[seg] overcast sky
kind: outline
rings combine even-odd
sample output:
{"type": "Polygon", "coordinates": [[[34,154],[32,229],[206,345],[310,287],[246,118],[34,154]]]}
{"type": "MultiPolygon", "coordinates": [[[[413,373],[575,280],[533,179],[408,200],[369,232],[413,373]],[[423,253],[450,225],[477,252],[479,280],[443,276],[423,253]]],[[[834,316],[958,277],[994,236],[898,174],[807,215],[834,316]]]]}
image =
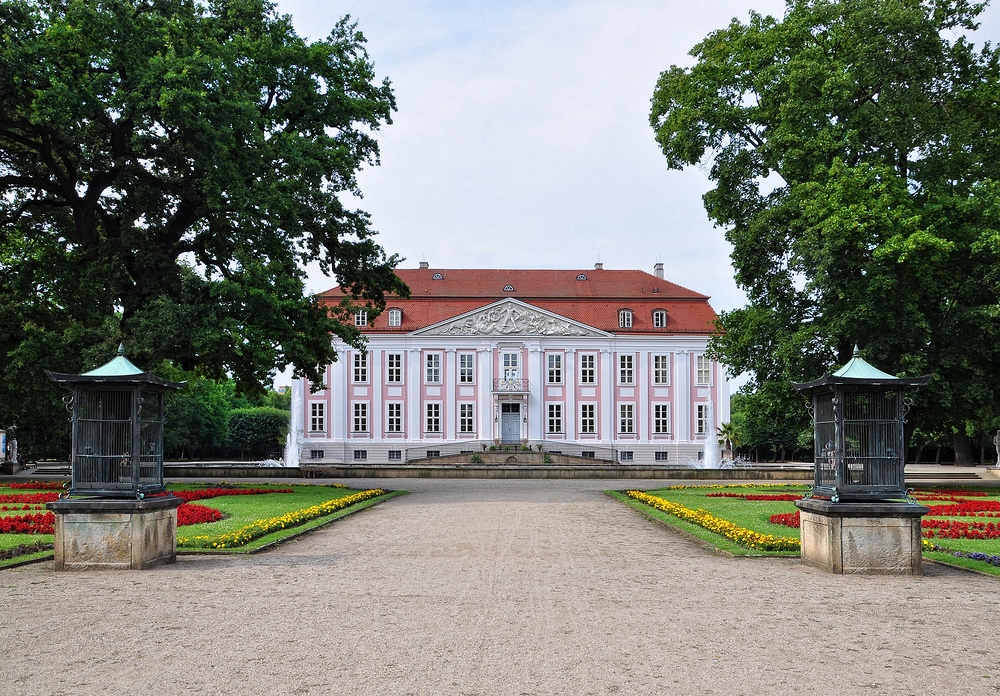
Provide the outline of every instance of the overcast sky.
{"type": "MultiPolygon", "coordinates": [[[[279,11],[292,15],[299,34],[312,39],[324,38],[340,16],[350,13],[363,33],[378,76],[391,79],[399,106],[393,124],[380,131],[381,166],[365,170],[359,178],[365,199],[359,205],[371,214],[382,248],[405,257],[403,268],[427,261],[432,268],[590,268],[599,260],[608,269],[651,269],[662,260],[668,280],[711,296],[715,310],[729,310],[744,304],[744,296],[733,283],[728,244],[707,218],[700,199],[710,186],[702,170],[668,171],[647,120],[657,75],[673,64],[691,66],[690,49],[711,31],[723,27],[734,17],[745,22],[751,10],[780,16],[784,0],[635,0],[492,0],[278,0],[279,11]]],[[[980,38],[1000,38],[1000,10],[991,7],[984,15],[980,38]]],[[[335,284],[317,273],[311,276],[309,290],[319,292],[335,284]]]]}

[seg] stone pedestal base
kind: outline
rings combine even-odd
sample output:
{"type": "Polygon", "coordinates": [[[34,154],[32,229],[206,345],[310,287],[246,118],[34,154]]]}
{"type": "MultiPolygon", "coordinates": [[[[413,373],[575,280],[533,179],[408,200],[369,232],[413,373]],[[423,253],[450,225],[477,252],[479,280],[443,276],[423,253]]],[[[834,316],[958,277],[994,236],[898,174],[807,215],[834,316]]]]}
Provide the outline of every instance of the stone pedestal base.
{"type": "Polygon", "coordinates": [[[136,500],[102,499],[66,499],[50,503],[46,506],[55,513],[54,557],[56,570],[97,569],[143,569],[176,561],[177,508],[182,502],[179,498],[168,496],[136,500]]]}
{"type": "Polygon", "coordinates": [[[879,574],[922,575],[922,539],[920,521],[929,508],[915,504],[890,502],[856,503],[835,503],[819,499],[804,499],[796,502],[800,515],[801,560],[804,564],[837,574],[879,574]]]}

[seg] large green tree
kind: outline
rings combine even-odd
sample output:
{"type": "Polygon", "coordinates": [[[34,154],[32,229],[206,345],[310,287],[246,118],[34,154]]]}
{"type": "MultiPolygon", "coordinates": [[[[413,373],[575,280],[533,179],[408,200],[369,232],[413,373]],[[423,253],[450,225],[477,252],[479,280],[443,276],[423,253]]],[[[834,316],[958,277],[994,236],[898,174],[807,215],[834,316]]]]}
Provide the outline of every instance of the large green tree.
{"type": "MultiPolygon", "coordinates": [[[[295,373],[319,382],[322,366],[335,359],[330,333],[356,345],[361,338],[348,318],[351,303],[382,309],[386,293],[407,293],[393,271],[399,260],[375,243],[368,215],[346,204],[358,191],[356,171],[379,160],[376,133],[396,108],[388,80],[377,80],[361,34],[347,17],[338,22],[326,40],[308,42],[265,0],[6,0],[0,4],[0,346],[9,359],[0,389],[0,401],[14,405],[39,386],[42,367],[66,372],[93,366],[98,350],[126,340],[129,356],[139,364],[156,365],[163,359],[213,375],[231,374],[244,390],[259,390],[276,370],[293,364],[295,373]],[[303,290],[306,264],[314,264],[354,295],[332,316],[303,290]]],[[[3,415],[10,421],[23,415],[12,405],[3,415]]]]}
{"type": "Polygon", "coordinates": [[[767,387],[770,402],[792,399],[790,382],[818,377],[832,365],[846,363],[856,342],[871,361],[886,371],[908,375],[933,374],[932,382],[918,394],[917,416],[925,423],[961,434],[969,421],[996,407],[1000,366],[1000,63],[991,45],[977,46],[965,37],[987,4],[970,0],[789,0],[783,19],[756,14],[713,33],[692,49],[693,68],[673,67],[661,74],[653,96],[650,120],[671,169],[706,163],[714,188],[703,197],[710,219],[727,230],[737,284],[748,293],[748,306],[720,315],[724,330],[713,345],[734,373],[750,373],[750,392],[767,387]]]}

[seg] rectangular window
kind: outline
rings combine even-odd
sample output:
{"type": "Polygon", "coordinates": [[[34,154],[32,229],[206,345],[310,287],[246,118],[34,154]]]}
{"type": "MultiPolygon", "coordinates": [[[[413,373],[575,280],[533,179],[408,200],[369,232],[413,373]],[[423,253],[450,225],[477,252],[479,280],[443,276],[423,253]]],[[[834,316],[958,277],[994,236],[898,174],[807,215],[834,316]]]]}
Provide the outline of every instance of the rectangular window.
{"type": "Polygon", "coordinates": [[[427,450],[426,453],[427,458],[431,458],[440,457],[440,450],[427,450]]]}
{"type": "Polygon", "coordinates": [[[368,379],[368,368],[367,353],[358,351],[353,353],[353,383],[367,383],[368,379]]]}
{"type": "Polygon", "coordinates": [[[396,461],[401,460],[401,450],[388,450],[388,461],[396,461]]]}
{"type": "Polygon", "coordinates": [[[504,380],[516,380],[520,379],[519,364],[519,353],[502,353],[502,375],[504,380]]]}
{"type": "Polygon", "coordinates": [[[595,366],[596,356],[591,354],[589,355],[580,355],[580,384],[596,384],[596,379],[595,366]]]}
{"type": "Polygon", "coordinates": [[[475,411],[474,404],[470,403],[464,403],[459,405],[459,433],[475,433],[475,411]]]}
{"type": "Polygon", "coordinates": [[[363,327],[367,326],[368,315],[366,310],[358,310],[354,316],[354,322],[356,327],[363,327]]]}
{"type": "Polygon", "coordinates": [[[668,452],[662,451],[658,451],[654,453],[654,461],[668,461],[668,452]]]}
{"type": "Polygon", "coordinates": [[[552,433],[563,433],[562,420],[562,404],[548,404],[548,427],[547,432],[552,433]]]}
{"type": "Polygon", "coordinates": [[[425,357],[425,382],[432,384],[436,384],[441,382],[441,353],[427,353],[425,357]]]}
{"type": "Polygon", "coordinates": [[[549,384],[562,384],[562,354],[547,354],[547,380],[549,384]]]}
{"type": "Polygon", "coordinates": [[[696,434],[706,434],[708,427],[708,408],[707,404],[698,404],[696,408],[696,434]]]}
{"type": "Polygon", "coordinates": [[[596,421],[595,412],[596,408],[595,404],[582,404],[580,414],[580,433],[596,433],[596,421]]]}
{"type": "Polygon", "coordinates": [[[619,355],[619,383],[623,385],[629,385],[634,383],[634,355],[619,355]]]}
{"type": "Polygon", "coordinates": [[[670,404],[653,404],[653,430],[654,434],[670,434],[670,404]]]}
{"type": "Polygon", "coordinates": [[[425,431],[428,433],[441,433],[441,405],[438,403],[426,403],[425,420],[426,426],[425,431]]]}
{"type": "Polygon", "coordinates": [[[386,355],[387,361],[387,373],[386,378],[388,383],[402,383],[402,355],[397,353],[391,353],[386,355]]]}
{"type": "Polygon", "coordinates": [[[470,384],[474,383],[474,373],[475,355],[471,353],[461,353],[459,356],[459,383],[470,384]]]}
{"type": "Polygon", "coordinates": [[[634,451],[619,451],[619,461],[625,462],[626,461],[634,461],[634,451]]]}
{"type": "Polygon", "coordinates": [[[402,403],[388,403],[387,406],[386,432],[391,433],[402,433],[402,403]]]}
{"type": "Polygon", "coordinates": [[[314,402],[310,404],[310,432],[323,432],[326,430],[325,425],[325,403],[319,402],[314,402]]]}
{"type": "Polygon", "coordinates": [[[582,451],[581,453],[581,457],[584,458],[589,458],[594,459],[596,454],[596,451],[582,451]]]}
{"type": "Polygon", "coordinates": [[[653,385],[669,385],[669,355],[655,355],[653,358],[653,385]]]}
{"type": "Polygon", "coordinates": [[[663,310],[654,310],[653,315],[653,324],[654,328],[666,328],[667,323],[666,320],[666,312],[663,310]]]}
{"type": "Polygon", "coordinates": [[[362,449],[360,450],[353,450],[353,459],[356,461],[360,461],[367,460],[367,450],[362,449]]]}
{"type": "Polygon", "coordinates": [[[699,355],[697,358],[696,383],[699,385],[711,385],[711,359],[703,355],[699,355]]]}
{"type": "Polygon", "coordinates": [[[388,323],[389,327],[397,327],[401,326],[401,318],[402,312],[398,309],[388,309],[388,323]]]}
{"type": "Polygon", "coordinates": [[[632,434],[635,432],[634,427],[634,404],[619,404],[619,432],[625,434],[632,434]]]}
{"type": "Polygon", "coordinates": [[[364,433],[368,432],[368,403],[353,403],[353,432],[358,433],[364,433]]]}
{"type": "Polygon", "coordinates": [[[320,460],[324,458],[325,451],[321,449],[314,449],[310,451],[310,459],[315,460],[320,460]]]}

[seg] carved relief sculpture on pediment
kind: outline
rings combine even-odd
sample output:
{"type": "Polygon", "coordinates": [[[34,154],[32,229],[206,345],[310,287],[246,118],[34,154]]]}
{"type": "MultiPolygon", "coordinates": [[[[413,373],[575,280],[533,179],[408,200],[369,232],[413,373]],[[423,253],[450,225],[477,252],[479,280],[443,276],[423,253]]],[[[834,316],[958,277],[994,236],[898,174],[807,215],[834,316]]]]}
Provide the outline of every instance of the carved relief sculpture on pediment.
{"type": "Polygon", "coordinates": [[[558,316],[533,310],[522,305],[510,303],[491,307],[483,311],[474,313],[452,322],[444,322],[431,332],[440,335],[530,335],[553,336],[597,336],[601,333],[558,316]]]}

